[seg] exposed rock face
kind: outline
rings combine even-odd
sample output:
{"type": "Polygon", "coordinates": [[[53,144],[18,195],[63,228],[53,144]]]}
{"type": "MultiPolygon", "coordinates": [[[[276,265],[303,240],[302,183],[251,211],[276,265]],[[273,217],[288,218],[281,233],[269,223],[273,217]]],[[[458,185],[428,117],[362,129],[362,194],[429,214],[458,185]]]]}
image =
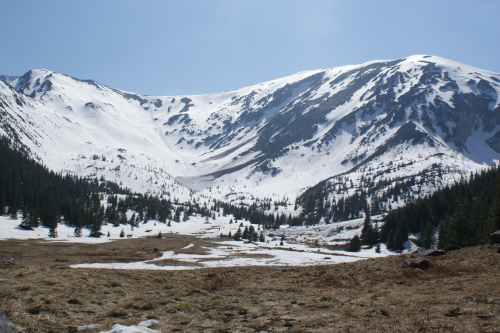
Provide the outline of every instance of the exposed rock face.
{"type": "Polygon", "coordinates": [[[4,310],[0,308],[0,332],[3,333],[15,333],[16,331],[13,324],[10,321],[7,316],[7,315],[4,310]]]}
{"type": "MultiPolygon", "coordinates": [[[[54,171],[113,181],[140,193],[148,192],[185,200],[193,190],[205,196],[214,196],[216,187],[218,199],[239,201],[243,198],[293,197],[306,195],[297,201],[304,209],[308,188],[324,194],[323,201],[328,202],[351,196],[359,189],[378,184],[379,193],[369,194],[374,201],[397,182],[411,181],[413,188],[404,190],[411,197],[428,194],[496,161],[500,152],[500,75],[434,56],[419,55],[396,60],[376,61],[363,64],[303,72],[286,77],[230,91],[204,95],[180,96],[148,96],[121,91],[87,80],[80,80],[43,69],[31,70],[20,78],[0,76],[0,133],[26,149],[32,157],[54,171]],[[122,148],[127,152],[117,155],[122,148]]],[[[253,199],[246,199],[245,204],[251,205],[253,199]]]]}

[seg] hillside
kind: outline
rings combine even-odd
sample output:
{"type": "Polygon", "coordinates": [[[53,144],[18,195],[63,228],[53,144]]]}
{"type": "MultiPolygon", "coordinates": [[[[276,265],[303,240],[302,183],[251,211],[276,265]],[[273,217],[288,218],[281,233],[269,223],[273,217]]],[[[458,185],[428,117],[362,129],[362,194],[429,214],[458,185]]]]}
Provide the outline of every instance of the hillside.
{"type": "Polygon", "coordinates": [[[197,96],[144,96],[107,87],[90,80],[80,80],[46,70],[32,70],[20,77],[3,77],[0,87],[1,132],[27,148],[34,157],[55,171],[67,171],[79,176],[113,181],[140,193],[148,193],[186,200],[193,196],[217,198],[229,202],[261,205],[262,199],[278,203],[280,212],[296,215],[302,211],[303,201],[298,199],[299,207],[294,207],[295,198],[313,188],[320,189],[332,201],[351,196],[362,189],[377,188],[367,199],[382,211],[402,205],[406,199],[378,202],[377,198],[396,183],[413,182],[403,189],[408,199],[426,195],[498,160],[500,124],[498,93],[500,89],[500,75],[437,57],[420,55],[401,59],[304,72],[287,77],[231,91],[197,96]]]}

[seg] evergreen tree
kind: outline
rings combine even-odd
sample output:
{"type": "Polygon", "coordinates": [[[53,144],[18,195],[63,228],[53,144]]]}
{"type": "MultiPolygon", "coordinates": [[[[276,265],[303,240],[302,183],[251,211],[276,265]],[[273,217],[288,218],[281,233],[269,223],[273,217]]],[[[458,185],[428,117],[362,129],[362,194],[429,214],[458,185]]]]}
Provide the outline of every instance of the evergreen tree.
{"type": "Polygon", "coordinates": [[[242,239],[242,235],[241,228],[238,228],[238,229],[234,236],[233,237],[234,240],[238,241],[242,239]]]}
{"type": "Polygon", "coordinates": [[[389,232],[388,237],[387,235],[386,245],[388,249],[395,249],[394,243],[395,245],[394,238],[394,233],[392,229],[389,232]]]}
{"type": "Polygon", "coordinates": [[[181,211],[180,207],[177,207],[175,210],[175,211],[173,219],[174,222],[180,222],[180,215],[181,211]]]}
{"type": "Polygon", "coordinates": [[[422,228],[420,232],[419,245],[424,248],[427,249],[431,248],[433,243],[433,237],[434,229],[430,221],[428,219],[422,226],[422,228]]]}
{"type": "Polygon", "coordinates": [[[361,241],[358,235],[356,234],[351,240],[348,247],[347,251],[352,252],[356,252],[360,250],[361,248],[361,241]]]}
{"type": "Polygon", "coordinates": [[[131,226],[135,226],[137,227],[138,225],[136,219],[136,215],[137,214],[133,213],[129,221],[129,223],[131,226]]]}
{"type": "Polygon", "coordinates": [[[396,231],[394,234],[394,244],[393,248],[396,250],[400,250],[404,249],[404,248],[403,244],[405,240],[399,228],[399,226],[396,230],[396,231]]]}
{"type": "Polygon", "coordinates": [[[445,249],[448,247],[448,243],[446,226],[446,222],[444,221],[439,225],[438,236],[438,248],[441,249],[445,249]]]}
{"type": "Polygon", "coordinates": [[[57,238],[57,229],[56,231],[57,226],[55,225],[56,226],[51,226],[49,229],[49,235],[48,233],[49,238],[57,238]]]}
{"type": "Polygon", "coordinates": [[[366,210],[364,223],[363,226],[360,239],[362,244],[371,246],[375,245],[378,241],[378,235],[377,231],[373,228],[370,217],[369,210],[366,210]]]}
{"type": "Polygon", "coordinates": [[[33,230],[32,215],[32,214],[25,211],[23,214],[23,218],[21,224],[20,223],[19,227],[25,230],[33,230]]]}
{"type": "Polygon", "coordinates": [[[258,232],[253,231],[252,233],[251,231],[250,241],[254,242],[254,243],[258,241],[259,237],[257,233],[258,232]]]}
{"type": "Polygon", "coordinates": [[[246,225],[242,234],[242,237],[240,238],[245,239],[250,239],[248,227],[246,225]]]}
{"type": "Polygon", "coordinates": [[[493,200],[489,210],[488,211],[487,223],[485,227],[484,233],[485,235],[490,233],[493,231],[500,229],[500,173],[499,171],[496,180],[495,188],[493,191],[493,200]]]}

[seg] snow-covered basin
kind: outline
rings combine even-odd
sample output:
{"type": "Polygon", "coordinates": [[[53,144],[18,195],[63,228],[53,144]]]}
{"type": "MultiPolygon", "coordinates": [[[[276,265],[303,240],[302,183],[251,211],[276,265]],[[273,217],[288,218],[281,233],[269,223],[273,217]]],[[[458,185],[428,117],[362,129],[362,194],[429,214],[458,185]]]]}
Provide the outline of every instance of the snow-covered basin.
{"type": "MultiPolygon", "coordinates": [[[[354,261],[363,259],[390,255],[395,253],[386,249],[384,244],[380,244],[380,253],[375,252],[375,248],[362,250],[354,253],[343,251],[335,251],[326,247],[327,245],[344,243],[357,233],[359,235],[363,222],[363,218],[339,223],[306,227],[284,227],[278,230],[264,231],[266,242],[250,243],[232,240],[222,241],[214,241],[213,246],[204,248],[204,254],[183,253],[182,249],[162,252],[161,257],[150,260],[126,263],[88,263],[71,266],[77,268],[131,269],[170,270],[193,269],[208,267],[217,267],[289,265],[305,265],[328,264],[354,261]],[[161,265],[165,260],[169,260],[169,265],[161,265]],[[281,235],[286,239],[281,243],[281,235]]],[[[170,226],[153,220],[140,224],[139,227],[103,225],[101,230],[104,235],[99,238],[89,237],[89,230],[82,230],[82,237],[75,237],[73,228],[60,223],[57,228],[57,238],[49,238],[49,228],[41,227],[30,230],[24,230],[18,227],[22,217],[15,219],[5,216],[0,216],[0,239],[42,239],[50,241],[57,241],[83,243],[99,243],[122,239],[119,234],[123,231],[126,238],[137,238],[172,233],[190,235],[206,238],[217,238],[222,234],[226,235],[230,232],[234,234],[241,225],[250,226],[249,221],[230,223],[234,218],[230,216],[222,216],[208,220],[204,218],[195,216],[184,222],[171,222],[170,226]]],[[[260,233],[257,225],[253,227],[260,233]]]]}

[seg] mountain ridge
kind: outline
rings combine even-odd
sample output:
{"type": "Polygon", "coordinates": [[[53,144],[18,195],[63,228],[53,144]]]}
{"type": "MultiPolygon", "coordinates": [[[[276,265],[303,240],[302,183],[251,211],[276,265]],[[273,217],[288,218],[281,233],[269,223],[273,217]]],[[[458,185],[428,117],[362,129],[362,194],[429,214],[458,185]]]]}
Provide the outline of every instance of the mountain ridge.
{"type": "Polygon", "coordinates": [[[283,78],[229,91],[204,95],[160,96],[145,96],[104,86],[92,80],[80,80],[45,70],[33,70],[18,78],[4,80],[15,88],[15,93],[2,88],[2,134],[16,137],[50,167],[60,171],[66,170],[82,176],[103,177],[138,191],[187,198],[195,191],[200,195],[250,204],[258,197],[294,198],[320,182],[351,172],[353,187],[338,195],[351,195],[362,184],[356,179],[356,170],[372,170],[373,174],[364,171],[366,178],[391,179],[390,163],[399,158],[404,170],[398,173],[411,176],[438,163],[445,172],[441,180],[444,185],[496,161],[500,155],[500,110],[498,96],[500,89],[500,75],[434,56],[417,55],[401,59],[377,61],[322,70],[305,71],[283,78]],[[17,120],[37,108],[45,113],[27,125],[17,120]],[[409,145],[398,132],[403,125],[408,132],[414,124],[415,139],[409,145]],[[55,141],[59,142],[59,151],[53,148],[55,141]],[[32,133],[40,136],[34,141],[32,133]]]}

